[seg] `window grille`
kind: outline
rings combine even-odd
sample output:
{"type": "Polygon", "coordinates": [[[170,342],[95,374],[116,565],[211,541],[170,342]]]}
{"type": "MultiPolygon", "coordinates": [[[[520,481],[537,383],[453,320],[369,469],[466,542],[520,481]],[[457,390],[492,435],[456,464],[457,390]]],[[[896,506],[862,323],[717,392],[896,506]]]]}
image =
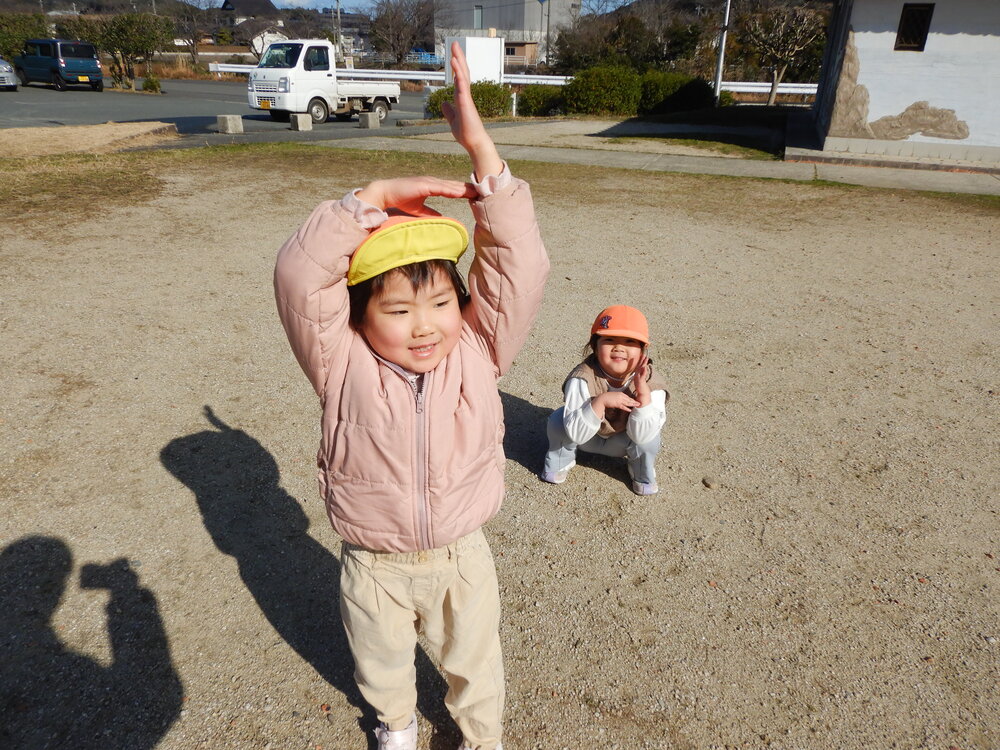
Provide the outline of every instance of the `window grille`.
{"type": "Polygon", "coordinates": [[[927,40],[934,8],[934,3],[905,3],[903,7],[897,32],[894,50],[911,51],[923,51],[927,40]]]}

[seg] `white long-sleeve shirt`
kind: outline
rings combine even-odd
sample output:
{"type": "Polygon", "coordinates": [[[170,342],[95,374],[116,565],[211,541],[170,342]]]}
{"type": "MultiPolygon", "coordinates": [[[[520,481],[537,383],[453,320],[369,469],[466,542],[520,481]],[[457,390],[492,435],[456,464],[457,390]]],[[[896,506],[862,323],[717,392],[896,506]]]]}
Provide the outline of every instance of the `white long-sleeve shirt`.
{"type": "MultiPolygon", "coordinates": [[[[564,405],[563,422],[568,437],[576,444],[582,444],[593,438],[598,432],[601,422],[591,406],[591,395],[585,381],[578,378],[569,378],[564,389],[564,405]]],[[[629,413],[626,429],[626,434],[631,441],[637,444],[642,444],[652,441],[659,433],[666,421],[666,391],[652,389],[650,403],[644,407],[636,408],[629,413]]],[[[612,388],[608,391],[623,391],[624,388],[612,388]]]]}

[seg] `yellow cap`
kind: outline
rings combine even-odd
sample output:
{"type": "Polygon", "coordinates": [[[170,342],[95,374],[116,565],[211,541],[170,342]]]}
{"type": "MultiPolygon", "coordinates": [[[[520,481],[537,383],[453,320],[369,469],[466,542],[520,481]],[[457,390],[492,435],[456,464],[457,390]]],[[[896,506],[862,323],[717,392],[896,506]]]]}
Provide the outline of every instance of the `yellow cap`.
{"type": "Polygon", "coordinates": [[[398,267],[423,261],[439,259],[455,262],[463,255],[468,245],[469,239],[466,229],[460,222],[435,213],[430,215],[414,216],[408,214],[392,216],[373,231],[358,247],[352,257],[347,276],[349,287],[398,267]]]}

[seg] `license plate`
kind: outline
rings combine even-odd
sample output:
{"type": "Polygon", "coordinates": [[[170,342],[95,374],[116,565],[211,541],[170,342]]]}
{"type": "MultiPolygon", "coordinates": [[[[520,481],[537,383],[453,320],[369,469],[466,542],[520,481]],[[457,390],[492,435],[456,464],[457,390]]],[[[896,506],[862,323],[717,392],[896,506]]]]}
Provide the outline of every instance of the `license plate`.
{"type": "Polygon", "coordinates": [[[265,99],[260,101],[260,105],[261,109],[267,110],[271,108],[271,104],[270,101],[265,99]]]}
{"type": "Polygon", "coordinates": [[[90,77],[81,75],[79,76],[78,77],[78,81],[81,82],[88,82],[90,77]]]}

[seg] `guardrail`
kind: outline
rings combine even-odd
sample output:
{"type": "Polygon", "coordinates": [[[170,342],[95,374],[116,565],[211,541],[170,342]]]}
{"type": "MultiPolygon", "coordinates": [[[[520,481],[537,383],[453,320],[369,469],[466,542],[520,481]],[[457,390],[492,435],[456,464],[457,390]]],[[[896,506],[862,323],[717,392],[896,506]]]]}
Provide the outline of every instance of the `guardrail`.
{"type": "MultiPolygon", "coordinates": [[[[419,80],[444,83],[445,71],[412,71],[365,69],[348,69],[338,68],[338,76],[346,80],[419,80]]],[[[515,84],[536,84],[565,85],[573,76],[558,76],[523,74],[503,74],[501,82],[515,84]]],[[[771,86],[768,82],[722,82],[721,89],[736,93],[769,93],[771,86]]],[[[803,83],[783,83],[778,86],[778,94],[816,95],[817,84],[803,83]]],[[[210,72],[247,74],[257,66],[250,65],[216,63],[209,63],[210,72]]]]}

